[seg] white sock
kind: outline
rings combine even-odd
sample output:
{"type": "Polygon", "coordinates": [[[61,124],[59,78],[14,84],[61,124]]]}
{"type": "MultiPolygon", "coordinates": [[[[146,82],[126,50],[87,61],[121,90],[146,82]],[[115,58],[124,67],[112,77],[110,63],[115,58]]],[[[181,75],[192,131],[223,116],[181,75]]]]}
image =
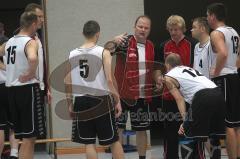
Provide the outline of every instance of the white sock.
{"type": "Polygon", "coordinates": [[[18,149],[16,149],[12,148],[10,154],[10,156],[18,157],[18,149]]]}

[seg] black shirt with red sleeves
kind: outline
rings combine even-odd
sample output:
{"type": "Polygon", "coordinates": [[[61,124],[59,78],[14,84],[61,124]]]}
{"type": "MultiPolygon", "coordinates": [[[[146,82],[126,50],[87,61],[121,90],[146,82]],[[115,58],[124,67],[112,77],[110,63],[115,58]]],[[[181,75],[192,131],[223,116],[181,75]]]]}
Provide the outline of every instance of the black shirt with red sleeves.
{"type": "MultiPolygon", "coordinates": [[[[194,49],[197,42],[195,39],[188,37],[185,36],[177,45],[172,39],[169,39],[164,42],[160,45],[160,51],[157,53],[155,53],[155,61],[158,62],[164,62],[165,59],[170,53],[171,52],[179,54],[181,58],[182,65],[186,66],[191,67],[193,66],[194,58],[194,49]]],[[[163,98],[167,100],[172,100],[173,98],[169,93],[168,91],[165,91],[163,95],[163,98]]]]}

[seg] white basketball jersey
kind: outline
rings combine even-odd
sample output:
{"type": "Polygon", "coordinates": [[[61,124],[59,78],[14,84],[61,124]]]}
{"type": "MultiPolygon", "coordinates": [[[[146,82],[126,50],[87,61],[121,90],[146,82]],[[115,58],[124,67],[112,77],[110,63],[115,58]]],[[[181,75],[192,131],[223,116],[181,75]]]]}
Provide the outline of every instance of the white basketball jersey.
{"type": "Polygon", "coordinates": [[[24,83],[23,83],[19,81],[19,76],[25,74],[29,67],[27,56],[26,58],[25,48],[26,44],[33,38],[27,36],[21,35],[17,35],[8,40],[5,47],[6,65],[6,73],[7,71],[6,85],[7,87],[16,86],[26,85],[29,84],[36,83],[40,82],[36,79],[35,78],[31,80],[24,83]]]}
{"type": "Polygon", "coordinates": [[[89,48],[78,48],[70,52],[69,60],[71,65],[71,67],[72,91],[74,96],[80,96],[89,94],[90,95],[100,96],[107,95],[109,90],[108,87],[107,82],[104,71],[103,64],[103,52],[104,48],[96,45],[96,46],[89,48]]]}
{"type": "Polygon", "coordinates": [[[171,77],[177,80],[180,85],[180,89],[179,89],[185,100],[187,102],[190,104],[191,104],[194,96],[197,92],[203,89],[209,88],[213,88],[217,87],[213,82],[206,77],[201,74],[196,70],[193,69],[189,67],[183,66],[178,66],[169,71],[166,75],[167,76],[171,77]]]}
{"type": "MultiPolygon", "coordinates": [[[[0,84],[7,82],[6,81],[6,71],[1,69],[0,70],[0,84]]],[[[5,61],[6,57],[4,55],[3,57],[3,62],[5,65],[5,61]]]]}
{"type": "Polygon", "coordinates": [[[212,51],[211,47],[210,40],[208,40],[207,43],[200,47],[200,43],[198,43],[195,45],[194,54],[194,63],[193,68],[200,72],[201,73],[208,78],[210,77],[210,68],[212,65],[214,58],[212,53],[210,52],[212,51]]]}
{"type": "Polygon", "coordinates": [[[239,37],[238,33],[231,27],[223,26],[218,28],[215,30],[222,32],[224,34],[225,42],[228,51],[228,55],[227,60],[224,67],[221,72],[220,75],[224,75],[228,74],[237,73],[236,61],[238,54],[239,37]]]}

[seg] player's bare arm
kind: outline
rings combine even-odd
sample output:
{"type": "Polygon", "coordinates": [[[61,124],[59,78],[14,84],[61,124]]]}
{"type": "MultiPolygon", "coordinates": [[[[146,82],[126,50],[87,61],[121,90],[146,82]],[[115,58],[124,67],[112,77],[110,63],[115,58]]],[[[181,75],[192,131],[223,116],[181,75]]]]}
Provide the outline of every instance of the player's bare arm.
{"type": "Polygon", "coordinates": [[[239,41],[238,50],[238,57],[236,63],[236,67],[239,69],[237,69],[239,77],[240,77],[240,43],[239,41]]]}
{"type": "Polygon", "coordinates": [[[5,54],[5,47],[6,43],[5,43],[1,45],[0,48],[0,56],[4,56],[5,54]]]}
{"type": "Polygon", "coordinates": [[[2,61],[0,61],[0,69],[2,70],[6,70],[6,67],[2,61]]]}
{"type": "Polygon", "coordinates": [[[70,117],[73,118],[73,99],[72,90],[72,86],[71,71],[71,67],[70,63],[67,63],[66,68],[66,76],[64,80],[65,86],[65,90],[67,103],[69,112],[70,113],[70,117]]]}
{"type": "Polygon", "coordinates": [[[119,93],[118,95],[117,89],[114,83],[115,83],[114,81],[115,79],[113,75],[112,68],[112,57],[110,53],[106,48],[103,53],[103,60],[104,70],[108,85],[109,89],[113,96],[116,102],[115,109],[116,107],[117,112],[116,117],[119,117],[121,113],[122,110],[121,107],[119,93]]]}
{"type": "Polygon", "coordinates": [[[163,85],[163,80],[162,71],[160,70],[154,70],[153,77],[154,80],[156,84],[156,88],[159,90],[161,90],[163,85]]]}
{"type": "Polygon", "coordinates": [[[213,75],[212,76],[214,77],[219,76],[220,73],[222,69],[223,69],[227,59],[228,53],[225,43],[225,39],[224,36],[221,32],[217,31],[213,31],[210,36],[211,38],[211,43],[214,49],[214,53],[215,51],[217,55],[216,60],[216,65],[213,71],[213,75]]]}
{"type": "Polygon", "coordinates": [[[36,41],[34,40],[30,40],[26,46],[25,50],[28,61],[29,67],[27,71],[22,75],[19,78],[19,79],[21,82],[25,82],[30,80],[34,78],[35,78],[37,66],[38,66],[38,45],[36,41]]]}
{"type": "Polygon", "coordinates": [[[179,87],[179,83],[177,81],[170,77],[166,76],[164,78],[164,82],[170,92],[176,101],[179,111],[184,121],[186,113],[186,108],[185,101],[178,88],[179,87]]]}

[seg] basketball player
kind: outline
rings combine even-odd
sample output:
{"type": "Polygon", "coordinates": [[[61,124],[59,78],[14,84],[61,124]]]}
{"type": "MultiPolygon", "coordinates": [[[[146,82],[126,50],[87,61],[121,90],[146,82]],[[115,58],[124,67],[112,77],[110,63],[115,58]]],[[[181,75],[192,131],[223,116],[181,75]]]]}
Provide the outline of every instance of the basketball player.
{"type": "Polygon", "coordinates": [[[73,118],[73,123],[72,138],[73,142],[85,144],[87,159],[97,159],[97,153],[95,147],[96,137],[98,137],[99,143],[101,145],[111,145],[112,153],[114,159],[124,159],[122,145],[118,142],[118,135],[116,126],[114,109],[117,111],[116,118],[121,114],[121,108],[119,96],[114,86],[114,77],[111,69],[111,62],[112,58],[109,51],[97,45],[100,33],[100,25],[95,21],[89,21],[84,24],[83,33],[85,40],[84,44],[70,52],[68,70],[68,74],[65,80],[68,85],[66,87],[68,105],[71,116],[73,117],[74,112],[88,111],[89,109],[93,110],[96,106],[103,109],[107,106],[107,113],[96,115],[90,119],[79,120],[80,116],[73,118]],[[111,93],[114,98],[114,103],[111,102],[111,93]],[[72,102],[74,97],[74,103],[72,102]]]}
{"type": "MultiPolygon", "coordinates": [[[[6,130],[8,122],[7,114],[6,110],[8,110],[8,102],[7,90],[5,86],[6,77],[5,66],[3,62],[3,57],[0,57],[0,95],[1,99],[0,116],[0,158],[4,147],[5,136],[4,131],[6,130]]],[[[5,43],[8,39],[4,34],[5,33],[4,26],[0,21],[0,46],[5,43]]],[[[4,51],[4,49],[1,50],[4,51]]]]}
{"type": "Polygon", "coordinates": [[[164,78],[166,86],[167,86],[170,92],[176,100],[178,108],[184,121],[181,125],[179,130],[179,134],[183,135],[183,133],[186,137],[198,142],[198,144],[190,144],[188,148],[192,150],[182,154],[182,158],[194,159],[193,150],[197,148],[198,152],[199,158],[204,158],[204,151],[202,143],[203,139],[207,139],[209,135],[215,134],[216,136],[224,133],[224,109],[225,103],[221,92],[219,88],[210,80],[198,72],[198,71],[186,66],[181,66],[181,61],[179,55],[172,53],[166,58],[165,63],[167,73],[164,78]],[[185,101],[190,104],[190,108],[186,111],[185,101]]]}
{"type": "Polygon", "coordinates": [[[212,65],[211,74],[215,83],[221,88],[224,93],[227,106],[226,112],[226,117],[225,121],[227,126],[226,133],[227,148],[229,159],[233,159],[240,158],[240,114],[239,116],[240,110],[240,80],[237,74],[236,60],[239,53],[238,51],[239,43],[239,36],[237,32],[233,28],[226,25],[225,22],[227,14],[226,9],[224,5],[220,3],[213,3],[207,7],[207,19],[210,26],[214,31],[210,33],[211,44],[214,52],[216,56],[216,64],[212,65]]]}
{"type": "MultiPolygon", "coordinates": [[[[2,123],[0,127],[1,131],[0,129],[0,157],[4,146],[5,136],[5,132],[3,131],[8,131],[9,129],[9,140],[11,149],[10,151],[10,155],[9,159],[16,159],[18,156],[18,144],[19,140],[15,139],[14,133],[12,129],[12,124],[10,120],[9,108],[9,104],[8,99],[7,89],[5,85],[6,79],[6,73],[4,61],[6,61],[5,58],[6,57],[0,57],[0,84],[1,86],[0,91],[2,102],[0,103],[3,103],[1,111],[1,117],[2,119],[0,123],[2,123]]],[[[8,40],[9,39],[5,36],[4,35],[4,26],[0,24],[0,32],[2,32],[2,36],[3,35],[0,41],[0,45],[3,45],[5,48],[5,44],[8,40]]],[[[4,49],[2,49],[2,52],[4,52],[4,49]]]]}
{"type": "Polygon", "coordinates": [[[208,24],[207,19],[204,17],[198,17],[193,20],[192,28],[191,33],[192,31],[192,37],[198,40],[199,42],[195,45],[194,54],[194,63],[193,68],[202,73],[204,76],[209,78],[210,76],[210,66],[213,65],[209,62],[211,62],[211,56],[210,52],[212,49],[211,50],[209,31],[210,33],[210,28],[208,24]]]}
{"type": "MultiPolygon", "coordinates": [[[[6,77],[6,72],[4,70],[0,70],[0,99],[1,103],[0,110],[0,158],[4,147],[5,136],[4,131],[7,130],[8,121],[7,116],[7,114],[6,109],[7,111],[9,106],[8,103],[7,89],[5,85],[6,77]]],[[[4,69],[4,65],[3,66],[2,64],[1,69],[4,69]]]]}
{"type": "Polygon", "coordinates": [[[38,59],[37,55],[38,45],[35,40],[30,37],[35,34],[38,28],[38,18],[36,14],[32,12],[24,12],[20,18],[20,24],[21,28],[19,33],[8,41],[5,46],[6,64],[6,73],[7,71],[6,85],[8,88],[8,92],[10,108],[11,120],[13,123],[13,127],[15,134],[16,139],[22,139],[22,144],[20,148],[19,155],[19,159],[33,159],[34,151],[34,147],[35,139],[39,132],[39,123],[43,122],[38,116],[37,107],[42,106],[40,93],[39,82],[36,76],[36,72],[38,64],[38,59]]]}
{"type": "Polygon", "coordinates": [[[2,58],[2,60],[0,64],[0,91],[2,104],[0,113],[1,113],[0,118],[1,118],[0,123],[0,157],[4,146],[5,136],[4,130],[5,131],[7,131],[10,127],[9,134],[9,139],[11,150],[9,159],[16,159],[18,156],[18,144],[19,140],[17,139],[15,139],[14,133],[12,129],[14,127],[12,127],[13,125],[10,118],[9,106],[8,95],[8,91],[6,86],[5,85],[6,79],[6,75],[5,66],[3,62],[3,58],[5,62],[6,61],[5,56],[0,58],[2,58]]]}
{"type": "MultiPolygon", "coordinates": [[[[198,17],[193,20],[192,29],[192,36],[200,42],[196,44],[194,51],[194,63],[193,68],[200,72],[205,76],[205,77],[210,78],[210,71],[212,64],[214,60],[214,56],[211,52],[212,50],[210,42],[210,35],[209,37],[210,28],[208,24],[207,19],[204,17],[198,17]]],[[[210,148],[208,143],[205,144],[208,148],[211,159],[220,159],[221,157],[221,151],[220,140],[218,139],[210,138],[210,142],[211,146],[210,148]]]]}
{"type": "MultiPolygon", "coordinates": [[[[36,35],[34,37],[37,42],[38,42],[39,47],[38,52],[39,64],[38,73],[39,71],[40,86],[43,97],[44,100],[44,96],[47,96],[48,101],[49,105],[51,101],[51,94],[48,85],[48,83],[47,78],[48,80],[47,74],[46,57],[43,48],[42,43],[41,41],[38,33],[36,33],[36,35]]],[[[43,26],[44,20],[44,16],[42,8],[39,4],[34,3],[30,3],[25,7],[25,11],[28,12],[34,12],[38,17],[39,23],[38,30],[41,30],[43,26]]]]}

